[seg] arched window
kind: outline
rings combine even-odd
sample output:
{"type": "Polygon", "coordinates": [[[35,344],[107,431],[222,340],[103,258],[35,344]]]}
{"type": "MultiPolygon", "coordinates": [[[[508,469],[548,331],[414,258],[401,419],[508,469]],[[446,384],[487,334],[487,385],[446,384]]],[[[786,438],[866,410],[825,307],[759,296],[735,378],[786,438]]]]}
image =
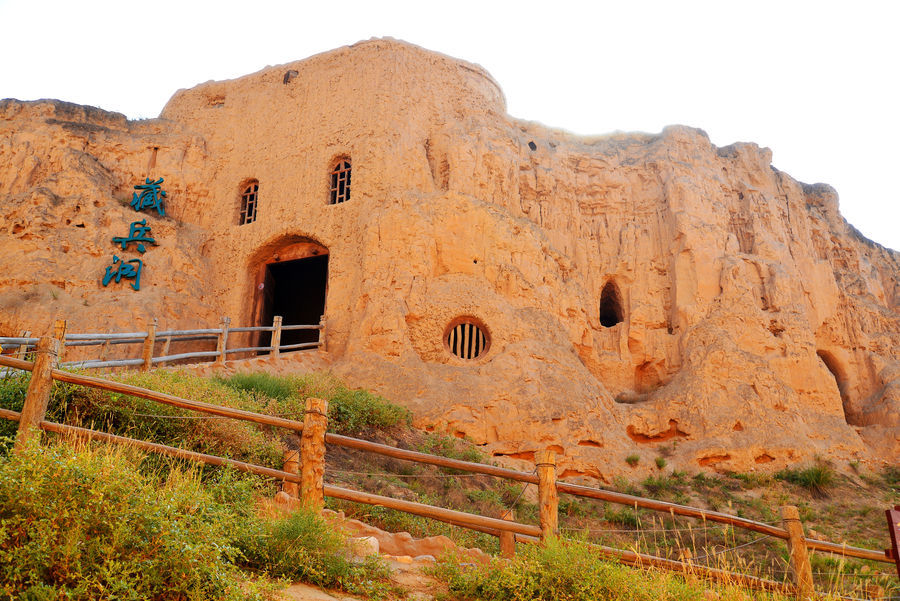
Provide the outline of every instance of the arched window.
{"type": "Polygon", "coordinates": [[[612,281],[608,281],[604,286],[601,293],[599,312],[600,323],[604,327],[611,327],[623,321],[624,315],[620,293],[616,284],[612,281]]]}
{"type": "Polygon", "coordinates": [[[344,158],[337,161],[331,173],[330,204],[335,204],[342,203],[350,199],[351,176],[351,163],[349,158],[344,158]]]}
{"type": "Polygon", "coordinates": [[[255,221],[257,216],[258,189],[259,187],[258,181],[252,180],[246,186],[241,195],[241,207],[239,219],[239,225],[249,224],[255,221]]]}

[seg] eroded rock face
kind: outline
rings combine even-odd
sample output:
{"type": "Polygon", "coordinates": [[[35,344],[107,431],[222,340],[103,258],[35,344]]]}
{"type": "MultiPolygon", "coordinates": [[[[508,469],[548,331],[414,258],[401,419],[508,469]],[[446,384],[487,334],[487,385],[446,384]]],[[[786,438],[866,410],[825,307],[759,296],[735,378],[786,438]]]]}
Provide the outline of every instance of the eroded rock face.
{"type": "Polygon", "coordinates": [[[68,318],[71,330],[92,331],[155,316],[167,327],[210,325],[227,313],[236,325],[266,324],[275,302],[290,312],[326,284],[305,270],[276,277],[270,265],[327,256],[327,342],[332,369],[355,384],[374,389],[413,409],[419,426],[472,438],[494,456],[529,462],[536,449],[555,448],[562,476],[601,479],[649,472],[658,453],[684,469],[773,470],[820,455],[841,460],[897,461],[900,449],[900,254],[863,239],[840,215],[834,189],[797,182],[771,166],[771,152],[748,143],[716,148],[702,131],[674,125],[658,135],[624,134],[585,138],[508,117],[499,86],[480,68],[397,41],[373,40],[229,81],[211,82],[175,94],[156,121],[127,122],[122,116],[56,102],[0,104],[0,300],[0,332],[39,328],[57,313],[68,318]],[[109,243],[135,215],[123,200],[144,176],[166,177],[171,217],[152,221],[159,245],[146,253],[148,290],[103,289],[98,281],[114,248],[109,243]],[[486,349],[473,359],[458,358],[448,350],[448,329],[460,321],[475,323],[487,337],[486,349]],[[347,159],[352,165],[351,199],[331,205],[331,168],[347,159]],[[241,193],[258,182],[257,219],[240,226],[241,193]],[[635,452],[643,458],[634,468],[623,460],[635,452]],[[304,281],[292,289],[277,277],[304,281]]]}

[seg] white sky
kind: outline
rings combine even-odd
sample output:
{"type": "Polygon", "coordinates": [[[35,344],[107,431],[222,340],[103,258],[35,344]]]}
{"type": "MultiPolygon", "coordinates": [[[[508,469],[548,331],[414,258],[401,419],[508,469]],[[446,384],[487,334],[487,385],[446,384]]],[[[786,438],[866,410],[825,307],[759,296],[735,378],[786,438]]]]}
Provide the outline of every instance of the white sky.
{"type": "Polygon", "coordinates": [[[665,125],[679,123],[704,129],[718,146],[746,140],[773,149],[773,165],[802,182],[828,182],[840,192],[842,214],[870,239],[900,250],[900,187],[896,182],[900,151],[900,1],[752,1],[565,2],[415,1],[296,0],[292,2],[161,0],[154,2],[108,1],[0,0],[0,98],[56,98],[124,113],[130,118],[156,117],[174,91],[209,80],[231,78],[373,37],[391,36],[484,66],[503,87],[511,115],[584,134],[600,134],[617,130],[659,132],[665,125]]]}

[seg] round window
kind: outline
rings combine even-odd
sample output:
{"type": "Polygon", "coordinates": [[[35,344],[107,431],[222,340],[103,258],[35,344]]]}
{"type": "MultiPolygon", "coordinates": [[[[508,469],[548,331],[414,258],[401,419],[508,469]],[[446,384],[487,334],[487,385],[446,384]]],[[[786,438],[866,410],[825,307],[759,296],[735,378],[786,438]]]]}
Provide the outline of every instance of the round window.
{"type": "Polygon", "coordinates": [[[461,318],[452,322],[445,336],[445,340],[448,350],[453,354],[463,359],[472,360],[486,353],[491,343],[484,327],[471,318],[461,318]]]}

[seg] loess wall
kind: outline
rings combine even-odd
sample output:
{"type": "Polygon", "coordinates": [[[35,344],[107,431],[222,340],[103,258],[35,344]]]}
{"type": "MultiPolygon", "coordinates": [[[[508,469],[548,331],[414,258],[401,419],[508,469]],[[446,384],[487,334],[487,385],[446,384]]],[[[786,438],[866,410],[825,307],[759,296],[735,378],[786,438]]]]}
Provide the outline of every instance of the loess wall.
{"type": "Polygon", "coordinates": [[[838,460],[897,461],[900,446],[900,254],[866,240],[840,217],[836,192],[824,185],[803,185],[771,166],[771,152],[748,143],[716,148],[702,131],[675,125],[658,135],[624,134],[587,138],[509,118],[499,86],[479,67],[393,40],[373,40],[229,81],[209,82],[175,94],[156,121],[128,122],[120,115],[49,101],[0,104],[0,334],[39,328],[62,311],[78,331],[120,327],[155,316],[167,327],[208,325],[227,313],[236,325],[258,325],[264,265],[312,251],[329,253],[326,307],[328,355],[335,372],[411,407],[420,426],[471,438],[496,457],[529,461],[538,448],[556,449],[564,476],[602,479],[650,472],[656,454],[688,469],[772,470],[820,455],[838,460]],[[109,242],[135,215],[127,205],[131,187],[149,175],[165,177],[170,216],[152,221],[160,245],[147,252],[146,289],[103,288],[98,282],[113,250],[109,242]],[[445,346],[447,327],[460,317],[474,318],[489,335],[489,350],[473,361],[454,357],[445,346]],[[329,170],[341,157],[352,160],[351,200],[329,205],[329,170]],[[257,221],[239,226],[241,192],[249,181],[259,181],[257,221]],[[636,451],[643,460],[632,468],[623,459],[636,451]]]}

